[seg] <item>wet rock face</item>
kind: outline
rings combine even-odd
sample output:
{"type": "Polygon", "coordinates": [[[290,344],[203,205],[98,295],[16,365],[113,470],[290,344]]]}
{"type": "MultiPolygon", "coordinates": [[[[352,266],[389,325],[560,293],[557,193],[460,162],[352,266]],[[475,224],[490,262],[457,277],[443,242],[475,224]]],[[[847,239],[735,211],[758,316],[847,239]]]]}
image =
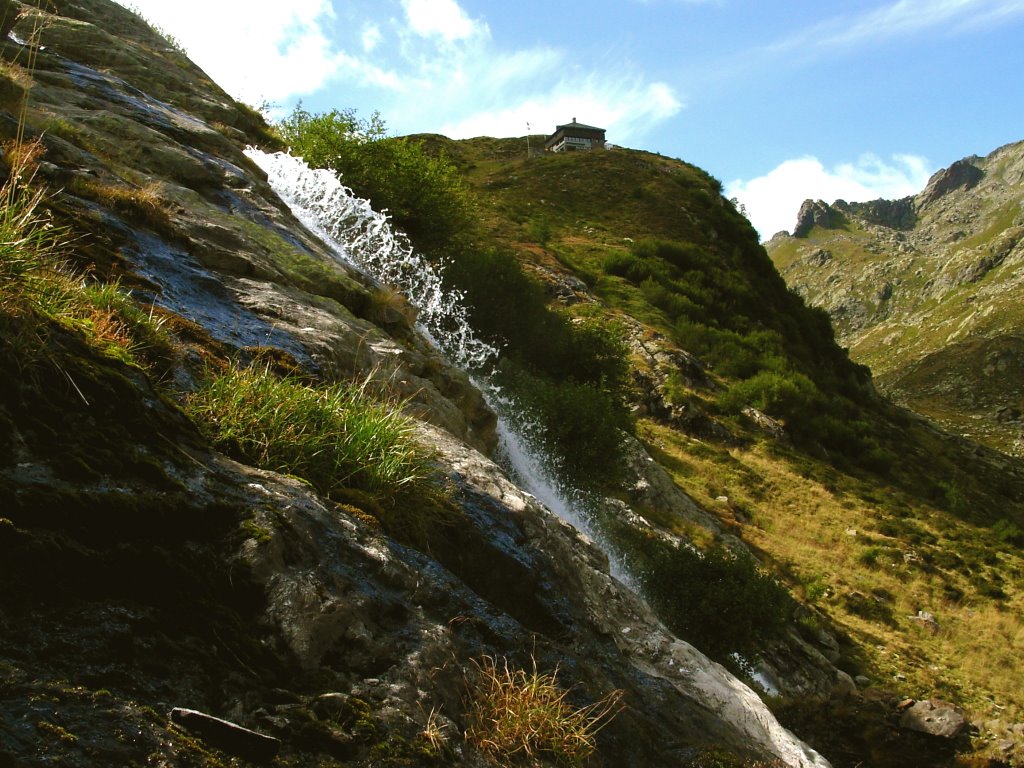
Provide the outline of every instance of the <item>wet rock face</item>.
{"type": "MultiPolygon", "coordinates": [[[[374,323],[373,292],[380,288],[338,260],[295,220],[267,184],[264,175],[243,153],[243,141],[257,141],[259,131],[241,132],[255,119],[132,14],[97,0],[56,3],[57,14],[46,16],[44,49],[38,56],[29,114],[29,128],[42,134],[46,152],[39,176],[64,192],[55,203],[60,218],[91,243],[87,256],[104,272],[129,273],[138,298],[166,308],[202,326],[215,339],[239,350],[273,345],[327,378],[372,378],[396,396],[409,399],[411,411],[487,451],[493,450],[495,417],[463,372],[454,369],[406,324],[391,323],[387,331],[374,323]],[[111,198],[152,193],[158,201],[149,208],[110,205],[111,198]]],[[[1,53],[12,62],[22,56],[22,47],[8,40],[1,53]]],[[[22,38],[32,33],[30,18],[17,22],[22,38]]]]}

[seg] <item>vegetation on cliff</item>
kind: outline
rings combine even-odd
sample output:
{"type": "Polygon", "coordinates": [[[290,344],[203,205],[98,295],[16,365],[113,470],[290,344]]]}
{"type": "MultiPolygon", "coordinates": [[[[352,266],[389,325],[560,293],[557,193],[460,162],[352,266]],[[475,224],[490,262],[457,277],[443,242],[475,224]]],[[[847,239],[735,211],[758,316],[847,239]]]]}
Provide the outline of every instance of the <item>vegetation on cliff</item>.
{"type": "MultiPolygon", "coordinates": [[[[728,531],[750,542],[810,609],[799,629],[814,643],[820,626],[830,626],[844,638],[840,667],[917,694],[935,693],[978,703],[981,689],[997,690],[1001,706],[1018,707],[1010,677],[979,674],[984,665],[1012,668],[999,640],[983,652],[960,616],[984,614],[1000,637],[1016,637],[1010,606],[1021,597],[1012,584],[1022,565],[1010,541],[1019,528],[1021,475],[984,455],[964,460],[964,447],[887,405],[873,394],[867,369],[852,362],[835,342],[828,317],[785,287],[746,221],[721,197],[718,182],[684,163],[628,150],[530,158],[517,140],[476,139],[459,143],[431,135],[415,139],[422,151],[459,170],[482,221],[473,238],[496,244],[491,251],[451,248],[452,283],[465,288],[477,327],[508,344],[509,356],[564,380],[587,369],[584,361],[544,345],[543,323],[524,321],[522,307],[540,304],[505,288],[520,281],[580,328],[614,328],[620,344],[627,338],[622,321],[644,323],[646,337],[630,341],[632,369],[643,368],[643,347],[656,333],[704,362],[704,377],[671,370],[657,386],[664,413],[683,410],[693,428],[673,429],[645,404],[651,396],[634,382],[624,392],[641,416],[632,426],[683,487],[720,516],[728,531]],[[946,630],[929,643],[912,620],[920,611],[941,616],[946,630]],[[969,564],[951,562],[946,553],[972,540],[979,548],[969,564]],[[979,667],[948,667],[939,661],[967,648],[979,667]],[[747,420],[749,405],[777,420],[778,434],[747,420]],[[807,537],[793,534],[805,508],[815,510],[807,537]],[[993,526],[990,533],[973,533],[978,522],[993,526]],[[991,545],[1001,553],[995,558],[979,554],[991,545]]],[[[792,610],[785,595],[749,601],[735,614],[723,602],[687,599],[684,583],[719,584],[733,597],[739,584],[774,583],[714,547],[706,557],[658,556],[654,541],[637,547],[626,535],[619,544],[648,564],[643,580],[664,618],[685,636],[728,663],[733,652],[752,654],[789,624],[782,616],[792,610]],[[749,632],[729,634],[737,615],[753,622],[749,632]],[[711,573],[716,563],[730,573],[726,579],[711,573]],[[679,576],[688,562],[698,575],[679,576]]],[[[574,396],[551,409],[567,430],[584,424],[601,410],[574,396]]],[[[585,457],[586,430],[567,443],[585,457]]],[[[888,758],[898,764],[902,754],[898,744],[887,742],[888,758]]],[[[676,532],[704,540],[684,524],[676,532]]],[[[631,381],[617,372],[611,382],[631,381]]],[[[589,446],[602,445],[591,432],[589,446]]]]}
{"type": "MultiPolygon", "coordinates": [[[[874,395],[866,368],[851,361],[834,340],[829,318],[785,287],[746,220],[722,197],[716,179],[680,161],[619,148],[603,153],[527,156],[525,140],[483,138],[456,142],[424,136],[425,146],[442,150],[475,192],[487,238],[515,252],[524,269],[545,279],[559,311],[613,323],[638,322],[630,337],[635,432],[684,489],[719,517],[728,532],[744,539],[805,604],[798,631],[814,644],[822,627],[840,637],[839,668],[868,677],[878,689],[950,697],[984,717],[1010,722],[1024,710],[1016,690],[1014,654],[1020,652],[1019,585],[1024,563],[1012,537],[1024,522],[1024,475],[1019,465],[939,431],[874,395]],[[705,366],[662,367],[666,341],[699,358],[705,366]],[[935,635],[917,618],[920,612],[938,617],[940,629],[935,635]],[[749,405],[776,419],[774,424],[744,410],[749,405]]],[[[887,737],[872,758],[878,765],[897,765],[906,757],[897,741],[887,737]]],[[[678,589],[669,568],[649,570],[646,580],[665,596],[678,589]]],[[[660,524],[699,542],[707,539],[689,524],[662,520],[660,524]]],[[[777,615],[765,599],[751,615],[768,629],[777,615]]]]}

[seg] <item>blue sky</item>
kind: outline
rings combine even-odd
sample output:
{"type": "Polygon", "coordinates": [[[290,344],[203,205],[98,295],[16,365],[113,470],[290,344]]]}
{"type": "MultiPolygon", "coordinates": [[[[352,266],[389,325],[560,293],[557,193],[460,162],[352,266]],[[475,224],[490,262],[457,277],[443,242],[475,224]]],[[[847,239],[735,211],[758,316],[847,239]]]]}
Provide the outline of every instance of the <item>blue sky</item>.
{"type": "Polygon", "coordinates": [[[1024,0],[594,0],[571,2],[442,0],[124,0],[181,42],[194,60],[235,97],[285,113],[300,99],[312,111],[354,107],[363,116],[379,111],[393,134],[436,132],[457,138],[485,135],[505,137],[547,132],[572,119],[606,128],[611,143],[661,153],[697,164],[724,182],[727,196],[738,196],[763,238],[792,227],[801,201],[806,198],[864,200],[919,192],[932,172],[970,154],[985,154],[1024,135],[1024,0]]]}

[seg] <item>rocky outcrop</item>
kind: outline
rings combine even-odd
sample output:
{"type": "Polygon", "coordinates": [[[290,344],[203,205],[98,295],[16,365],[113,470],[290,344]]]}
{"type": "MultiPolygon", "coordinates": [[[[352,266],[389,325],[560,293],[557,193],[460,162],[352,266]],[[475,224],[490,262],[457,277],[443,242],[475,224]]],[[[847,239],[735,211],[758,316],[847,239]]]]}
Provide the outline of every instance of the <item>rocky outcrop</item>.
{"type": "Polygon", "coordinates": [[[832,206],[846,213],[851,214],[867,222],[897,230],[912,230],[917,220],[914,197],[906,197],[898,200],[890,200],[880,199],[863,203],[847,203],[843,201],[836,201],[832,206]]]}
{"type": "Polygon", "coordinates": [[[925,188],[915,199],[915,205],[919,210],[924,207],[955,190],[961,189],[968,190],[977,185],[984,177],[984,171],[977,166],[978,157],[970,157],[956,161],[950,166],[935,173],[929,180],[925,188]]]}
{"type": "Polygon", "coordinates": [[[793,230],[792,236],[796,238],[803,238],[816,226],[825,229],[833,229],[840,225],[840,216],[833,207],[821,200],[812,200],[808,199],[802,204],[797,216],[797,220],[793,230]]]}

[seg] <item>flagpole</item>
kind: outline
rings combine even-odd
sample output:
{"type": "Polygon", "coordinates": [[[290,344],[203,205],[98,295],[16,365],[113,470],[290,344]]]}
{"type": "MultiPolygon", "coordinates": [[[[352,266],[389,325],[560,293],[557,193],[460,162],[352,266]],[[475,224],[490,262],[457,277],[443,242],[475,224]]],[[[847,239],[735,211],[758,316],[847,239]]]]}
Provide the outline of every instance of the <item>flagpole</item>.
{"type": "Polygon", "coordinates": [[[527,143],[527,157],[529,158],[531,154],[530,149],[530,133],[531,127],[529,122],[526,123],[527,129],[527,137],[526,135],[527,143]]]}

